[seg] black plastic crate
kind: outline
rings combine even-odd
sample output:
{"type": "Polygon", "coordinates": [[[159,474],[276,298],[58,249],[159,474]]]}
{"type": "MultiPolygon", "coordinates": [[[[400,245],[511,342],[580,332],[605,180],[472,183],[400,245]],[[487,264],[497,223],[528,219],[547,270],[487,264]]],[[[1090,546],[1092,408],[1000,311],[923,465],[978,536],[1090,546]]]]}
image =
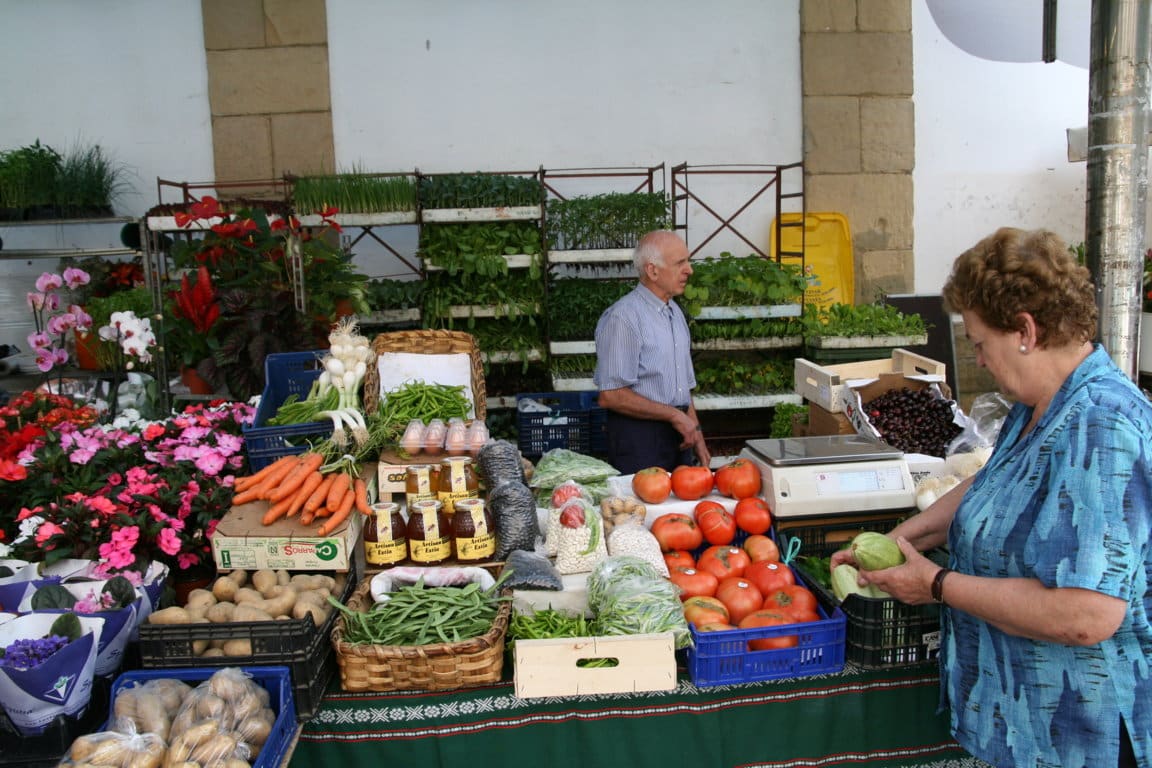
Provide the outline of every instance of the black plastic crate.
{"type": "MultiPolygon", "coordinates": [[[[140,626],[140,650],[142,666],[147,669],[166,668],[241,666],[287,666],[291,672],[297,720],[306,721],[315,715],[328,684],[337,668],[330,636],[339,611],[334,610],[319,628],[309,618],[256,622],[203,623],[180,625],[153,625],[146,622],[140,626]],[[248,656],[228,656],[206,657],[196,655],[192,647],[197,641],[246,640],[251,643],[252,654],[248,656]]],[[[355,569],[348,572],[340,600],[343,604],[351,595],[359,579],[355,569]]]]}
{"type": "MultiPolygon", "coordinates": [[[[801,564],[794,569],[825,606],[841,608],[847,619],[846,656],[848,661],[865,668],[873,669],[906,666],[925,662],[936,657],[939,647],[940,608],[934,604],[911,606],[892,598],[868,598],[851,594],[841,601],[801,564]]],[[[886,522],[877,520],[865,527],[847,525],[829,526],[830,530],[823,530],[818,526],[801,526],[778,531],[777,536],[782,551],[787,551],[791,538],[801,538],[800,554],[824,557],[848,545],[855,533],[864,530],[887,532],[899,522],[898,518],[886,522]],[[845,541],[842,537],[846,531],[853,534],[845,541]]],[[[928,553],[933,560],[943,565],[947,562],[947,553],[938,549],[928,553]]]]}
{"type": "Polygon", "coordinates": [[[773,535],[783,553],[789,551],[790,539],[800,539],[798,554],[825,557],[848,546],[857,534],[864,531],[886,533],[906,518],[906,515],[894,514],[847,516],[824,520],[776,518],[773,523],[773,535]]]}
{"type": "Polygon", "coordinates": [[[255,414],[253,425],[242,430],[250,466],[254,473],[284,456],[299,454],[307,449],[309,440],[320,440],[332,435],[332,422],[314,422],[281,426],[267,426],[268,420],[274,416],[281,405],[292,395],[304,400],[322,371],[320,360],[327,354],[327,350],[269,354],[265,359],[265,387],[255,414]]]}
{"type": "Polygon", "coordinates": [[[563,448],[587,455],[603,456],[607,450],[607,434],[606,410],[597,406],[597,392],[517,393],[517,422],[518,444],[521,453],[527,457],[538,457],[552,449],[563,448]],[[530,405],[528,400],[546,406],[548,410],[523,410],[530,405]]]}

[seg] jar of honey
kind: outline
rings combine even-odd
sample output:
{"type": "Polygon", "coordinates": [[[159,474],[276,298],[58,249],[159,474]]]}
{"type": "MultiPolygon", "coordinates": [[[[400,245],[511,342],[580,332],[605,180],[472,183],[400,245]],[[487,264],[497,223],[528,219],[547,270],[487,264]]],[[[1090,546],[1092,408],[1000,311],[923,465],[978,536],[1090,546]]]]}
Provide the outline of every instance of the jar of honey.
{"type": "Polygon", "coordinates": [[[439,468],[433,465],[411,465],[407,468],[405,480],[405,498],[406,508],[411,510],[417,500],[436,500],[438,496],[439,484],[439,468]]]}
{"type": "Polygon", "coordinates": [[[470,563],[489,560],[494,556],[496,545],[494,522],[491,512],[487,509],[484,501],[478,498],[457,499],[453,519],[453,536],[457,560],[462,563],[470,563]]]}
{"type": "Polygon", "coordinates": [[[451,517],[455,510],[455,504],[458,500],[470,498],[479,498],[479,484],[470,456],[451,456],[442,459],[439,475],[439,482],[437,498],[443,506],[446,513],[451,517]]]}
{"type": "Polygon", "coordinates": [[[393,502],[379,502],[372,505],[372,514],[365,517],[364,534],[366,562],[369,566],[386,567],[399,564],[408,557],[407,526],[400,512],[400,506],[393,502]]]}
{"type": "Polygon", "coordinates": [[[440,502],[436,500],[417,500],[409,509],[407,530],[410,558],[416,565],[437,565],[450,559],[452,552],[451,523],[440,502]]]}

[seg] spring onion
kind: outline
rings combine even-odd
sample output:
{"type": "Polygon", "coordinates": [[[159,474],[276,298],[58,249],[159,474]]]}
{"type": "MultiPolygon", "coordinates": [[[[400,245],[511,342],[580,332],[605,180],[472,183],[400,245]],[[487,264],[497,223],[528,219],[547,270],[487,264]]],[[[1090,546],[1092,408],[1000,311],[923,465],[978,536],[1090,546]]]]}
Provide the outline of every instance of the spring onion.
{"type": "Polygon", "coordinates": [[[355,319],[343,318],[333,329],[329,336],[330,352],[320,361],[324,369],[318,378],[316,396],[321,399],[326,398],[331,390],[337,393],[336,405],[316,414],[317,418],[328,418],[333,424],[333,442],[341,448],[347,445],[350,431],[353,443],[359,446],[365,445],[370,438],[366,421],[362,409],[360,389],[374,355],[367,338],[359,334],[355,319]]]}

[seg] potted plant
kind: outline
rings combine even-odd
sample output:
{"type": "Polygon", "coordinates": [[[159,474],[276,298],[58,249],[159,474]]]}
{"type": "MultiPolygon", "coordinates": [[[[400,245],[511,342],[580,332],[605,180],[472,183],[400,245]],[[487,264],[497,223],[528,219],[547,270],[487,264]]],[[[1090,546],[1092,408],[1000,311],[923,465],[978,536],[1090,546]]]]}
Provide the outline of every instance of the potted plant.
{"type": "Polygon", "coordinates": [[[927,340],[927,327],[919,314],[905,314],[895,307],[881,301],[874,304],[851,305],[838,303],[823,307],[808,305],[805,309],[803,319],[805,343],[812,347],[891,347],[924,344],[927,340]]]}
{"type": "Polygon", "coordinates": [[[92,357],[97,370],[110,370],[116,359],[115,343],[108,340],[99,339],[98,330],[109,325],[114,313],[125,312],[132,312],[135,316],[143,318],[152,314],[153,309],[152,298],[148,290],[141,286],[104,295],[89,297],[83,306],[91,318],[90,331],[78,333],[76,339],[79,358],[83,347],[92,357]]]}

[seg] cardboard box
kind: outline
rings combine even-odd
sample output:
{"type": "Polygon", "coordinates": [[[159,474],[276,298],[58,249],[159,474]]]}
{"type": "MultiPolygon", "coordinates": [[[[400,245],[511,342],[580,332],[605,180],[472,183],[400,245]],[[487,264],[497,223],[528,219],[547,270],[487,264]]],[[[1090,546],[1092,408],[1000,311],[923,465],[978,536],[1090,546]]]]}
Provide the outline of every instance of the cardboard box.
{"type": "Polygon", "coordinates": [[[280,519],[268,526],[263,525],[262,518],[268,508],[268,502],[262,500],[234,507],[222,518],[211,540],[214,559],[218,568],[225,570],[238,569],[271,569],[349,571],[357,550],[361,545],[363,514],[352,514],[328,536],[316,537],[317,524],[310,526],[301,525],[298,517],[280,519]]]}
{"type": "Polygon", "coordinates": [[[809,403],[808,422],[806,434],[810,436],[851,435],[856,433],[856,428],[843,412],[833,413],[813,403],[809,403]]]}
{"type": "Polygon", "coordinates": [[[951,392],[944,382],[926,381],[920,377],[908,377],[901,374],[883,374],[873,381],[860,386],[850,386],[846,395],[845,414],[856,429],[857,433],[877,440],[881,439],[879,433],[872,424],[863,405],[890,391],[905,388],[915,391],[931,388],[942,398],[951,399],[951,392]]]}
{"type": "Polygon", "coordinates": [[[514,693],[519,698],[528,698],[673,690],[677,683],[674,637],[670,631],[665,633],[602,637],[563,638],[540,640],[516,640],[515,648],[514,693]],[[581,660],[602,659],[616,659],[616,665],[611,667],[580,666],[581,660]]]}
{"type": "Polygon", "coordinates": [[[813,404],[833,413],[843,412],[847,397],[847,391],[850,385],[859,386],[877,379],[884,374],[898,374],[923,381],[944,383],[947,365],[900,348],[894,350],[890,359],[869,360],[828,366],[823,366],[803,358],[796,358],[794,368],[794,390],[813,404]]]}

